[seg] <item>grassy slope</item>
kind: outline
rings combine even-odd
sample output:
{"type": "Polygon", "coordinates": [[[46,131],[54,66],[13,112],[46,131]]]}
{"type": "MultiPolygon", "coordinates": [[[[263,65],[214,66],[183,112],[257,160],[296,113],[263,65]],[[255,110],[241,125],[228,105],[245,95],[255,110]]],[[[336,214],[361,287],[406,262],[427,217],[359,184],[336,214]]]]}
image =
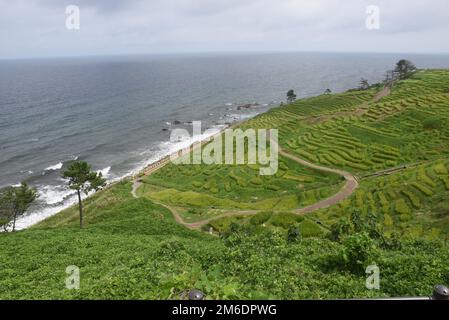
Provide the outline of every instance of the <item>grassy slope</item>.
{"type": "MultiPolygon", "coordinates": [[[[298,222],[283,215],[270,215],[258,221],[243,219],[242,227],[225,223],[233,232],[222,239],[178,226],[168,211],[145,198],[135,199],[130,195],[131,183],[122,182],[86,200],[86,229],[79,231],[76,208],[70,208],[30,229],[12,234],[0,234],[0,298],[178,298],[180,293],[193,287],[201,289],[211,298],[314,298],[359,297],[393,295],[428,295],[435,283],[449,283],[449,248],[445,237],[448,221],[446,184],[447,126],[430,134],[415,122],[408,112],[432,112],[446,120],[447,115],[449,76],[447,71],[421,73],[399,85],[390,96],[382,100],[366,113],[355,117],[345,114],[374,96],[374,90],[325,96],[300,101],[288,107],[275,109],[242,125],[264,127],[267,123],[280,125],[282,145],[299,154],[303,142],[310,154],[329,153],[331,157],[317,157],[317,163],[330,164],[329,159],[337,158],[328,145],[341,146],[342,151],[352,154],[349,161],[334,160],[333,166],[357,169],[360,175],[405,162],[426,161],[422,165],[384,177],[363,179],[359,192],[342,204],[313,214],[298,222]],[[353,208],[361,209],[364,220],[369,212],[375,213],[390,240],[385,245],[361,232],[348,232],[337,241],[329,239],[328,228],[316,228],[316,219],[329,227],[342,217],[346,217],[353,208]],[[381,291],[365,290],[365,266],[375,262],[381,269],[381,291]],[[65,267],[76,264],[81,270],[81,288],[78,292],[65,289],[65,267]],[[289,221],[294,225],[298,223],[304,238],[298,242],[288,242],[285,230],[289,221]],[[310,122],[310,117],[324,114],[334,116],[323,122],[310,122]],[[411,143],[420,143],[419,152],[412,153],[411,143]],[[396,135],[403,136],[406,143],[395,144],[396,135]],[[402,232],[401,241],[393,237],[395,231],[402,232]],[[356,127],[365,133],[350,131],[356,127]],[[388,150],[376,157],[378,150],[388,150]],[[411,93],[416,101],[409,101],[411,93]],[[392,159],[384,154],[398,156],[392,159]],[[421,188],[412,187],[420,182],[421,188]],[[262,220],[269,228],[261,226],[262,220]],[[384,159],[378,163],[372,159],[384,159]],[[415,102],[420,103],[416,111],[415,102]],[[377,110],[384,110],[380,116],[377,110]]],[[[201,193],[227,200],[224,192],[202,187],[201,193]]],[[[253,184],[248,188],[262,199],[269,199],[269,193],[253,184]]],[[[157,174],[151,182],[170,188],[170,179],[157,181],[157,174]]],[[[190,191],[188,174],[178,188],[190,191]]],[[[305,175],[304,168],[291,167],[291,171],[298,175],[305,175]]],[[[278,176],[280,187],[288,187],[289,180],[278,176]]],[[[250,201],[250,193],[239,195],[242,201],[250,201]]],[[[298,202],[302,201],[301,192],[293,192],[298,202]]],[[[249,170],[244,169],[238,173],[242,176],[251,174],[249,170]]],[[[315,183],[326,182],[312,175],[315,183]]]]}
{"type": "Polygon", "coordinates": [[[285,299],[423,294],[430,292],[432,284],[448,280],[449,274],[445,267],[449,251],[447,245],[439,242],[426,242],[404,243],[401,249],[389,250],[380,250],[376,261],[381,266],[383,286],[381,292],[369,291],[364,288],[365,276],[362,269],[354,269],[341,260],[339,253],[352,247],[341,243],[319,238],[308,238],[296,243],[288,243],[283,233],[264,232],[248,235],[239,232],[224,240],[195,231],[189,231],[176,224],[168,212],[143,198],[136,200],[129,195],[131,187],[129,183],[121,183],[93,197],[91,207],[87,210],[86,227],[83,231],[78,230],[75,210],[70,209],[33,228],[14,234],[0,234],[0,295],[1,299],[58,298],[135,298],[139,299],[178,298],[180,293],[193,287],[201,289],[211,298],[281,298],[285,299]],[[76,264],[81,270],[81,287],[79,291],[65,289],[65,267],[76,264]]]}
{"type": "Polygon", "coordinates": [[[232,166],[206,165],[168,165],[150,176],[143,178],[144,185],[140,191],[141,195],[172,205],[178,206],[179,210],[187,220],[190,216],[192,221],[200,219],[206,216],[213,216],[215,209],[224,210],[249,209],[262,210],[288,210],[314,203],[318,200],[334,194],[342,185],[342,178],[336,175],[327,174],[304,167],[287,158],[281,158],[278,173],[274,176],[260,176],[258,167],[254,165],[250,166],[236,165],[232,166]]]}
{"type": "Polygon", "coordinates": [[[398,231],[405,235],[446,238],[449,233],[449,206],[447,202],[449,195],[449,127],[449,70],[420,71],[410,79],[398,83],[393,89],[390,95],[376,103],[370,102],[362,108],[356,102],[361,100],[366,101],[374,95],[371,90],[366,92],[367,99],[360,99],[361,92],[349,92],[336,96],[335,104],[331,95],[302,100],[285,107],[274,109],[246,123],[248,127],[263,127],[271,123],[279,124],[281,144],[287,149],[310,161],[327,166],[344,169],[354,173],[361,177],[359,190],[349,199],[336,206],[316,213],[311,216],[330,225],[356,208],[366,217],[370,213],[375,213],[387,231],[398,231]],[[382,177],[368,177],[374,172],[400,167],[405,165],[413,167],[382,177]],[[427,124],[434,123],[436,118],[440,126],[432,127],[427,124]],[[326,103],[333,107],[325,108],[326,103]]]}

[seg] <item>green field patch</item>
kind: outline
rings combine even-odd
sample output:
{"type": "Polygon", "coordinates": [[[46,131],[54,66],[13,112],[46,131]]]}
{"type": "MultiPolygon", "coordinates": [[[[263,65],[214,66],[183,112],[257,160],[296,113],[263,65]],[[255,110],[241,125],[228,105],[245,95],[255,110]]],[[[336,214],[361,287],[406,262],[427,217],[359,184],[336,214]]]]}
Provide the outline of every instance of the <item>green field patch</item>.
{"type": "Polygon", "coordinates": [[[222,199],[208,195],[191,191],[187,191],[183,192],[175,189],[164,189],[166,190],[151,193],[150,196],[151,198],[168,204],[193,206],[194,207],[205,207],[228,208],[236,208],[243,209],[248,208],[246,204],[239,203],[228,199],[222,199]]]}
{"type": "Polygon", "coordinates": [[[256,214],[250,218],[250,223],[253,225],[261,225],[268,221],[271,217],[273,213],[269,211],[264,211],[256,214]]]}
{"type": "Polygon", "coordinates": [[[314,237],[319,237],[323,235],[324,234],[324,230],[316,223],[310,220],[305,220],[299,224],[300,231],[301,237],[305,238],[314,237]]]}
{"type": "Polygon", "coordinates": [[[279,227],[286,229],[304,220],[304,217],[292,213],[284,212],[280,212],[272,215],[269,221],[270,224],[274,226],[279,227]]]}
{"type": "Polygon", "coordinates": [[[419,209],[421,206],[421,202],[419,197],[411,191],[407,190],[401,190],[401,193],[407,197],[407,198],[412,204],[415,209],[419,209]]]}

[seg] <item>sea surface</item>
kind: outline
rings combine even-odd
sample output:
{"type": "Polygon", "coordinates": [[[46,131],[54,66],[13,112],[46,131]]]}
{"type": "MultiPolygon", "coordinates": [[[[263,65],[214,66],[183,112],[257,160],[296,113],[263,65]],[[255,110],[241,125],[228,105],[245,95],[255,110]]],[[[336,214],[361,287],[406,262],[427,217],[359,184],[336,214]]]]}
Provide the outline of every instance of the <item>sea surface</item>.
{"type": "Polygon", "coordinates": [[[230,123],[254,116],[280,103],[289,89],[294,89],[299,98],[321,94],[329,87],[334,93],[357,87],[362,76],[372,83],[382,80],[386,70],[391,69],[397,60],[404,58],[410,59],[420,68],[449,68],[449,55],[358,54],[328,53],[246,53],[242,54],[204,54],[129,56],[16,60],[0,60],[0,187],[19,184],[22,180],[38,188],[39,199],[26,215],[18,221],[18,228],[25,228],[54,214],[77,200],[60,175],[65,166],[75,159],[86,160],[111,182],[132,174],[154,161],[179,149],[184,143],[170,143],[170,130],[178,127],[189,128],[191,121],[202,120],[203,130],[213,127],[217,131],[230,123]],[[244,104],[257,104],[255,108],[237,108],[244,104]]]}

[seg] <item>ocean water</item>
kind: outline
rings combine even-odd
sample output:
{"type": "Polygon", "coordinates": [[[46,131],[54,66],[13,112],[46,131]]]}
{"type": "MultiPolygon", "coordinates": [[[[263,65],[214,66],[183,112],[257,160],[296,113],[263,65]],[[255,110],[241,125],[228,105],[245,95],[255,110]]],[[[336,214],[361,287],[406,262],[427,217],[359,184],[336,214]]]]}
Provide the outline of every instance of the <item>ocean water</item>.
{"type": "Polygon", "coordinates": [[[294,89],[300,98],[320,94],[327,88],[339,92],[356,87],[362,76],[372,82],[381,81],[384,74],[399,58],[408,58],[421,68],[449,68],[449,55],[350,54],[312,53],[246,53],[242,54],[203,54],[44,59],[0,61],[0,187],[17,184],[24,181],[38,188],[40,197],[26,215],[18,221],[18,228],[24,228],[54,214],[75,201],[73,192],[69,190],[60,175],[65,166],[75,159],[86,160],[111,182],[136,172],[148,164],[180,148],[180,143],[169,143],[170,129],[178,127],[189,128],[189,121],[202,120],[203,129],[212,128],[218,130],[227,124],[264,112],[284,99],[288,89],[294,89]],[[238,105],[258,102],[258,108],[238,110],[238,105]]]}

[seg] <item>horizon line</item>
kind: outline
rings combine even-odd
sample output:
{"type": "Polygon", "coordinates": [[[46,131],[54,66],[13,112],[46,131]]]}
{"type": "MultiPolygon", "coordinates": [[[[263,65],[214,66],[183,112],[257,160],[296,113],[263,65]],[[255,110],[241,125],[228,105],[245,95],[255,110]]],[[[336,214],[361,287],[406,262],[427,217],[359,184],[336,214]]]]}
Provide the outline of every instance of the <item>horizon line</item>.
{"type": "Polygon", "coordinates": [[[282,54],[307,53],[330,54],[359,54],[400,55],[398,54],[407,55],[449,55],[449,52],[405,52],[383,51],[331,51],[309,50],[232,50],[226,50],[220,51],[183,51],[177,52],[171,51],[163,52],[141,53],[117,53],[95,54],[67,55],[29,56],[31,57],[0,57],[0,61],[32,60],[61,59],[92,58],[124,57],[161,56],[171,56],[182,55],[186,56],[191,55],[217,55],[224,54],[222,55],[249,54],[282,54]]]}

